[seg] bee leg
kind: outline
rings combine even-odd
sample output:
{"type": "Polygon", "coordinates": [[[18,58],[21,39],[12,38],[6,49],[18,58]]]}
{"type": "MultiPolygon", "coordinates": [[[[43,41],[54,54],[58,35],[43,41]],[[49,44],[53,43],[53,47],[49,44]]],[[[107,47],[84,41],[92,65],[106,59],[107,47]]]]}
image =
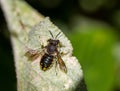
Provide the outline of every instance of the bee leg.
{"type": "Polygon", "coordinates": [[[63,56],[67,54],[68,53],[63,52],[60,48],[59,51],[60,56],[63,56]]]}
{"type": "Polygon", "coordinates": [[[57,76],[57,67],[58,61],[57,63],[57,59],[56,57],[55,64],[55,72],[57,76]]]}
{"type": "MultiPolygon", "coordinates": [[[[41,48],[41,49],[45,49],[47,47],[45,46],[40,42],[41,48]]],[[[39,38],[41,38],[40,35],[39,38]]]]}
{"type": "Polygon", "coordinates": [[[62,57],[64,55],[66,54],[62,51],[61,50],[60,48],[59,53],[62,57]]]}
{"type": "Polygon", "coordinates": [[[61,48],[65,48],[66,46],[61,44],[60,42],[59,46],[58,51],[59,49],[59,54],[62,56],[66,55],[68,53],[64,53],[61,49],[61,48]]]}

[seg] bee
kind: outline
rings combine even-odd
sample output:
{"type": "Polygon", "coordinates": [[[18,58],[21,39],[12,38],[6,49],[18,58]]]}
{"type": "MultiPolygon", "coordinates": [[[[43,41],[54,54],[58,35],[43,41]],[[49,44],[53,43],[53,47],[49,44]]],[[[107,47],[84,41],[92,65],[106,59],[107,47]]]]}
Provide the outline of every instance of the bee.
{"type": "MultiPolygon", "coordinates": [[[[67,73],[67,69],[65,64],[61,57],[60,51],[57,49],[61,46],[58,45],[60,45],[60,41],[56,38],[60,35],[61,32],[58,33],[54,39],[54,37],[51,31],[49,31],[52,37],[53,38],[48,39],[48,41],[46,42],[48,42],[47,46],[44,47],[43,50],[44,48],[44,53],[41,58],[40,62],[40,66],[41,70],[45,71],[52,67],[54,60],[56,61],[55,64],[56,62],[56,67],[58,63],[60,68],[63,72],[67,73]]],[[[37,57],[39,54],[39,52],[34,50],[31,50],[26,53],[32,54],[31,57],[37,57]]]]}

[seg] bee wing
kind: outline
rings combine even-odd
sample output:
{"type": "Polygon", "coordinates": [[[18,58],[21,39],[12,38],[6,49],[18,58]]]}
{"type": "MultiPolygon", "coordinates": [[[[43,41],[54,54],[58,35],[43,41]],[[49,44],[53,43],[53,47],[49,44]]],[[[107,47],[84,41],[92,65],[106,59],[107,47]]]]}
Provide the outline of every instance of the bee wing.
{"type": "Polygon", "coordinates": [[[65,64],[60,55],[59,53],[57,56],[57,57],[60,68],[63,72],[67,73],[67,69],[65,64]]]}
{"type": "Polygon", "coordinates": [[[26,53],[25,52],[25,56],[26,56],[31,60],[33,61],[34,60],[39,57],[41,53],[37,50],[28,49],[26,53]]]}

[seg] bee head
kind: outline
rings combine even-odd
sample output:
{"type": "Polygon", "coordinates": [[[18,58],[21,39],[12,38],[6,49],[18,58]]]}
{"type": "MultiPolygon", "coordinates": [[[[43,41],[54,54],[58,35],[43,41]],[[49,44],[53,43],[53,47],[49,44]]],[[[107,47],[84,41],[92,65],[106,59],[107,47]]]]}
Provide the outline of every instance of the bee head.
{"type": "Polygon", "coordinates": [[[59,44],[61,42],[58,40],[50,39],[48,40],[49,44],[50,44],[55,46],[59,44]]]}

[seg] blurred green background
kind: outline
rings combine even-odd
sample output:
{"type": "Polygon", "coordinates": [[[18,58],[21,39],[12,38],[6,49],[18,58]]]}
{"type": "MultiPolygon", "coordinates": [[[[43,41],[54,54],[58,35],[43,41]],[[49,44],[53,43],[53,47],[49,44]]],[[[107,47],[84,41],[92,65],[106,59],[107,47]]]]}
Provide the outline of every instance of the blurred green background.
{"type": "MultiPolygon", "coordinates": [[[[88,89],[88,91],[120,91],[120,35],[120,1],[118,0],[26,0],[32,7],[36,9],[40,12],[45,16],[49,16],[54,23],[66,34],[71,41],[74,48],[74,52],[73,55],[74,55],[78,58],[83,70],[84,74],[85,81],[88,89]]],[[[16,86],[16,82],[15,69],[13,59],[12,48],[10,43],[9,34],[7,27],[7,26],[3,13],[3,12],[0,8],[0,62],[0,87],[1,91],[17,91],[16,86]]]]}

